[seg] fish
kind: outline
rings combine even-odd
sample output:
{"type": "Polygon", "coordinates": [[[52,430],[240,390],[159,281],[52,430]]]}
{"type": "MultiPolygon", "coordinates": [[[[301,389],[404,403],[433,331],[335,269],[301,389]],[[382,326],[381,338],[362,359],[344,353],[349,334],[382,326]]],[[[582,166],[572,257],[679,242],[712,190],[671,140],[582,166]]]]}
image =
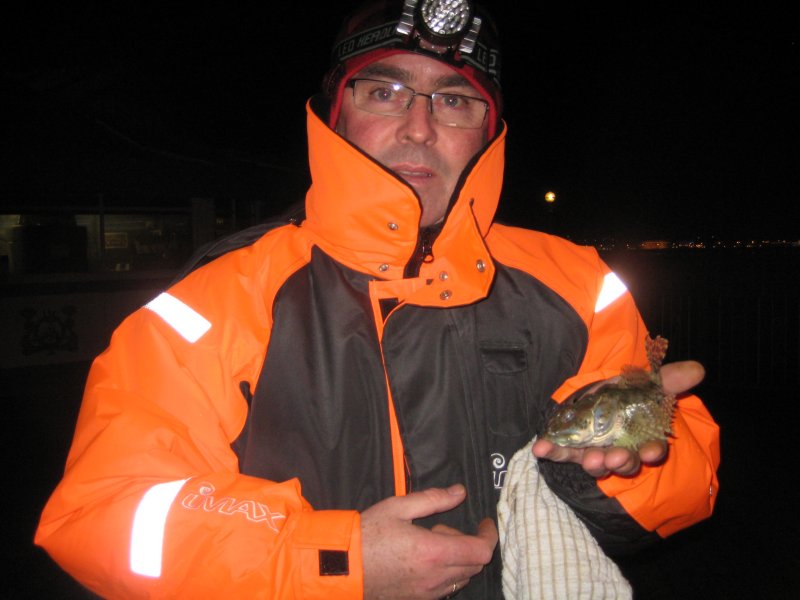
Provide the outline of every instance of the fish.
{"type": "Polygon", "coordinates": [[[558,406],[548,419],[541,438],[560,446],[576,448],[619,446],[636,452],[646,441],[657,440],[665,441],[672,433],[672,422],[676,400],[675,395],[666,393],[662,384],[660,369],[668,347],[668,340],[660,336],[653,338],[648,335],[645,344],[650,370],[630,365],[623,367],[620,376],[583,395],[564,402],[558,406]]]}

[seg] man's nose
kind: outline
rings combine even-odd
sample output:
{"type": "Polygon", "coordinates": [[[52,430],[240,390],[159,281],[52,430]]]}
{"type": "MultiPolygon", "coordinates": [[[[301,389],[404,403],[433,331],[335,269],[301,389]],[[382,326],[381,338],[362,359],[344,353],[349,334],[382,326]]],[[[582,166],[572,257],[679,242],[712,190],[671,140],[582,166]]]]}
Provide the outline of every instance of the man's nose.
{"type": "Polygon", "coordinates": [[[408,140],[416,143],[429,145],[435,142],[437,137],[434,125],[434,119],[431,109],[431,98],[418,94],[413,97],[410,105],[402,119],[402,123],[398,128],[398,137],[400,141],[408,140]]]}

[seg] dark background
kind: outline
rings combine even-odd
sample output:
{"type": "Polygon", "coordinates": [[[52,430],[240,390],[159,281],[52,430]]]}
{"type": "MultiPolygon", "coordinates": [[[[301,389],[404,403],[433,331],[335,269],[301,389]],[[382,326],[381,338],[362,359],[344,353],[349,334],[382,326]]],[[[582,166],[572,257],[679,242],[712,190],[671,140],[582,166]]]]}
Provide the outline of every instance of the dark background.
{"type": "MultiPolygon", "coordinates": [[[[518,224],[547,229],[577,240],[800,239],[795,207],[798,189],[798,19],[779,4],[669,3],[529,3],[500,1],[491,3],[502,31],[508,131],[508,169],[500,217],[518,224]],[[547,210],[542,197],[548,189],[559,194],[554,210],[547,210]]],[[[94,5],[29,5],[2,9],[3,145],[0,166],[0,213],[90,204],[101,194],[108,204],[143,206],[175,205],[196,196],[238,201],[239,208],[263,215],[279,211],[302,196],[307,185],[304,102],[317,91],[335,29],[348,2],[313,6],[307,3],[175,6],[124,1],[94,5]]],[[[793,455],[800,377],[800,250],[604,252],[604,257],[627,281],[651,329],[670,339],[670,359],[697,358],[707,367],[708,377],[698,390],[722,427],[721,493],[714,517],[621,564],[640,598],[789,598],[800,588],[793,455]]],[[[2,446],[11,483],[6,489],[2,530],[4,565],[0,596],[12,598],[75,598],[87,595],[31,543],[39,512],[62,472],[88,364],[78,363],[1,372],[0,401],[7,413],[2,446]]]]}
{"type": "MultiPolygon", "coordinates": [[[[608,236],[646,238],[799,237],[795,219],[788,218],[798,190],[798,18],[779,3],[674,2],[668,3],[525,3],[492,1],[504,50],[503,76],[509,126],[507,186],[500,216],[527,225],[542,226],[543,192],[553,189],[558,195],[556,218],[547,223],[570,237],[608,236]]],[[[329,48],[347,2],[311,6],[305,3],[273,3],[172,5],[123,1],[85,5],[57,4],[43,9],[14,7],[4,22],[3,80],[12,104],[3,114],[7,132],[3,161],[3,201],[34,196],[37,203],[101,192],[169,197],[184,194],[251,197],[278,209],[302,194],[306,186],[304,101],[317,91],[328,62],[329,48]],[[147,169],[141,164],[159,159],[166,163],[147,169]]]]}

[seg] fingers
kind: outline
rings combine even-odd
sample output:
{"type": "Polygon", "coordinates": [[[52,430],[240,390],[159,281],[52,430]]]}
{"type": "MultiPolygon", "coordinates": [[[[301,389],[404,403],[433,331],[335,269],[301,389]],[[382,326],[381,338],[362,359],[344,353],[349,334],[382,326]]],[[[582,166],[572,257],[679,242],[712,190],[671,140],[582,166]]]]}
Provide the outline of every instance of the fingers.
{"type": "Polygon", "coordinates": [[[441,524],[436,524],[430,532],[451,537],[453,544],[445,550],[446,560],[446,566],[451,569],[450,574],[451,580],[457,584],[458,589],[462,589],[469,583],[469,579],[480,571],[487,564],[491,562],[494,550],[499,540],[499,534],[495,522],[490,518],[486,518],[479,523],[477,532],[475,536],[468,535],[454,528],[441,524]]]}
{"type": "Polygon", "coordinates": [[[584,468],[591,474],[597,477],[602,477],[611,473],[624,477],[637,475],[642,464],[655,465],[663,461],[667,453],[667,443],[662,441],[655,440],[644,443],[639,449],[637,453],[623,448],[613,447],[604,452],[603,463],[604,470],[598,467],[596,474],[586,467],[586,459],[584,459],[584,468]]]}
{"type": "Polygon", "coordinates": [[[432,532],[440,534],[458,536],[463,534],[461,531],[443,524],[435,524],[431,529],[432,532]]]}
{"type": "Polygon", "coordinates": [[[645,462],[641,454],[621,447],[599,448],[590,448],[585,451],[581,464],[586,472],[596,478],[601,478],[611,474],[622,476],[632,476],[639,472],[642,462],[652,463],[661,460],[665,452],[665,444],[662,449],[661,443],[653,441],[646,444],[645,456],[648,458],[645,462]]]}
{"type": "MultiPolygon", "coordinates": [[[[489,518],[486,518],[479,523],[477,535],[479,539],[484,540],[493,552],[499,540],[499,533],[496,525],[493,519],[489,518]]],[[[489,560],[491,560],[491,556],[490,554],[489,560]]]]}
{"type": "Polygon", "coordinates": [[[532,450],[535,457],[554,461],[555,462],[573,462],[580,463],[583,456],[583,449],[570,448],[556,445],[547,440],[538,439],[533,445],[532,450]]]}
{"type": "MultiPolygon", "coordinates": [[[[495,522],[490,518],[486,518],[479,523],[477,532],[475,536],[469,536],[485,541],[488,546],[493,550],[499,539],[499,534],[495,522]]],[[[430,529],[434,533],[453,536],[465,536],[466,534],[459,530],[443,524],[436,524],[430,529]]]]}
{"type": "Polygon", "coordinates": [[[479,523],[476,535],[469,535],[446,525],[437,525],[429,530],[412,523],[413,519],[448,511],[462,502],[467,494],[463,485],[455,485],[445,489],[437,488],[413,493],[406,496],[389,498],[379,502],[361,513],[362,552],[364,559],[364,582],[365,598],[439,598],[452,593],[454,583],[460,590],[469,584],[470,578],[481,571],[491,560],[498,541],[497,528],[493,520],[487,519],[479,523]]]}
{"type": "Polygon", "coordinates": [[[466,496],[466,490],[462,484],[456,484],[445,489],[439,488],[431,488],[423,491],[411,493],[405,496],[392,498],[386,501],[386,509],[390,516],[408,521],[448,511],[462,503],[466,496]]]}
{"type": "Polygon", "coordinates": [[[532,449],[534,456],[556,462],[573,462],[581,465],[588,474],[596,478],[601,478],[613,473],[622,476],[633,476],[640,470],[641,464],[655,465],[663,461],[667,454],[667,446],[666,442],[654,440],[647,442],[640,447],[638,453],[620,447],[576,449],[557,446],[546,440],[538,440],[534,444],[532,449]]]}
{"type": "MultiPolygon", "coordinates": [[[[373,516],[375,510],[379,510],[381,519],[396,519],[409,523],[415,519],[446,512],[462,503],[467,495],[464,485],[457,484],[445,489],[439,488],[432,488],[412,493],[402,497],[395,497],[382,501],[361,515],[371,513],[370,520],[373,516]]],[[[492,555],[499,538],[497,527],[492,519],[488,518],[480,522],[476,535],[470,535],[443,524],[437,524],[429,531],[451,540],[441,539],[447,545],[445,554],[450,557],[448,561],[449,565],[484,565],[491,561],[492,555]]]]}
{"type": "Polygon", "coordinates": [[[653,465],[661,463],[666,457],[668,450],[668,444],[664,441],[653,440],[642,445],[639,450],[639,457],[644,464],[653,465]]]}
{"type": "Polygon", "coordinates": [[[446,550],[447,560],[447,565],[453,567],[465,567],[470,576],[477,573],[480,569],[491,561],[493,553],[499,539],[499,534],[493,519],[487,518],[479,523],[476,535],[469,535],[445,525],[437,525],[432,528],[432,532],[448,537],[451,541],[446,550]]]}
{"type": "Polygon", "coordinates": [[[604,455],[604,466],[606,470],[603,476],[609,473],[613,473],[622,476],[630,476],[636,474],[639,470],[641,462],[638,454],[623,448],[615,448],[611,447],[604,455]]]}
{"type": "Polygon", "coordinates": [[[447,586],[444,598],[449,598],[454,595],[460,590],[461,590],[469,584],[470,578],[463,579],[454,581],[447,586]]]}
{"type": "MultiPolygon", "coordinates": [[[[604,477],[610,473],[612,469],[606,466],[607,454],[605,450],[600,448],[587,448],[584,453],[580,464],[587,473],[596,478],[604,477]]],[[[623,457],[620,457],[618,453],[614,453],[612,464],[615,466],[623,464],[623,457]]]]}
{"type": "Polygon", "coordinates": [[[693,361],[680,361],[666,364],[661,367],[661,373],[662,383],[665,391],[670,394],[680,394],[686,392],[700,383],[705,378],[705,369],[699,362],[693,361]]]}

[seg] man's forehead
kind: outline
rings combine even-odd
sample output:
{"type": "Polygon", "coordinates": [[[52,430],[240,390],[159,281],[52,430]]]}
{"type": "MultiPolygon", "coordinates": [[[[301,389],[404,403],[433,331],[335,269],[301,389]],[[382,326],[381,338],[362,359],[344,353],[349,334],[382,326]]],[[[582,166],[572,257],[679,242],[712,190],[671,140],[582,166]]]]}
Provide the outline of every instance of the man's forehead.
{"type": "Polygon", "coordinates": [[[477,92],[468,79],[448,66],[431,59],[425,59],[442,65],[432,71],[420,67],[422,61],[416,60],[404,60],[400,57],[392,57],[392,58],[376,61],[359,70],[356,77],[375,77],[394,81],[405,84],[413,84],[426,83],[434,89],[449,87],[461,87],[477,92]]]}

